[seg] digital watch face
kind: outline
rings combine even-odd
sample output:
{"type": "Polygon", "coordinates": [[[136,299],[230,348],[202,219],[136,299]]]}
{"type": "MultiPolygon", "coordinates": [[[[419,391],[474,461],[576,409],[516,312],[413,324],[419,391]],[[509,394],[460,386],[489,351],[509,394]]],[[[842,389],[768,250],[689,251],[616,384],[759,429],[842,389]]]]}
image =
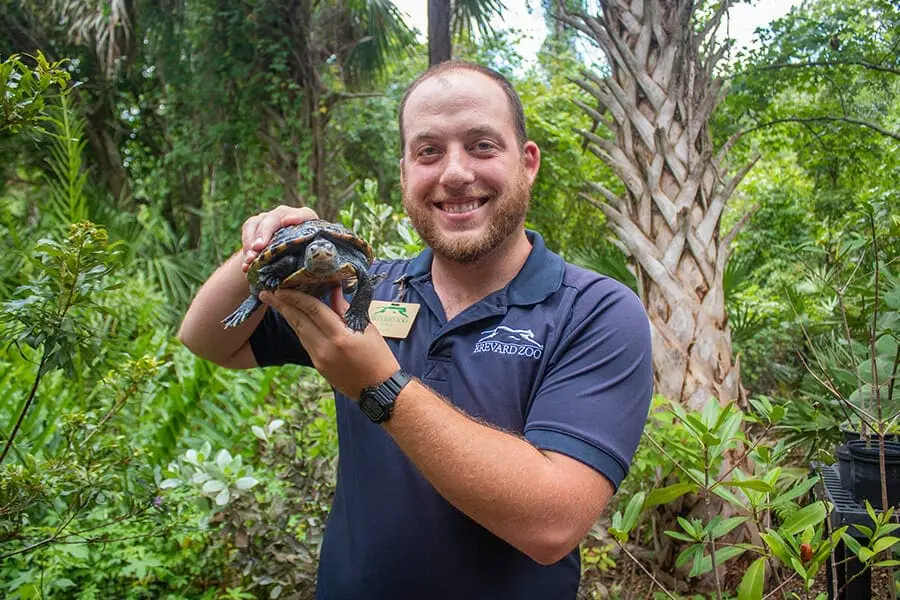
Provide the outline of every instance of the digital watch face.
{"type": "Polygon", "coordinates": [[[377,400],[370,396],[367,395],[360,399],[360,407],[365,414],[372,420],[376,422],[383,418],[385,412],[384,409],[377,400]]]}

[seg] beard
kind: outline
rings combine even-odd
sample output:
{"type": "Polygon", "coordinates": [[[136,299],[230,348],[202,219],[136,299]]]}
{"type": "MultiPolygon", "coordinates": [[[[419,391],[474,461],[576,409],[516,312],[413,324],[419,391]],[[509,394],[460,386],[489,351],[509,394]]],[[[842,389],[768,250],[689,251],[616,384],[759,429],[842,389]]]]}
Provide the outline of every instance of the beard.
{"type": "Polygon", "coordinates": [[[405,185],[402,185],[403,205],[414,227],[421,237],[437,257],[463,264],[471,264],[491,254],[524,225],[530,202],[530,186],[524,173],[519,173],[505,193],[500,196],[494,196],[479,189],[468,190],[463,195],[475,197],[488,197],[488,202],[493,203],[495,213],[484,232],[470,232],[463,230],[452,232],[443,231],[437,224],[430,213],[435,202],[442,201],[433,197],[419,201],[409,198],[405,185]]]}

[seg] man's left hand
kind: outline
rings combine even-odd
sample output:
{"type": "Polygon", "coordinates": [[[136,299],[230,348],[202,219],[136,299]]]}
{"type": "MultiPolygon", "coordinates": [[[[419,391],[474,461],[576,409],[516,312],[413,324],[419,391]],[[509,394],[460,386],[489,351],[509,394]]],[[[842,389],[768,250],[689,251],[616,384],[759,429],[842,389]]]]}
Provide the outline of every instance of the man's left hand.
{"type": "Polygon", "coordinates": [[[342,317],[349,306],[338,288],[332,293],[331,302],[334,310],[316,298],[296,290],[280,289],[274,293],[264,292],[260,294],[260,299],[278,311],[293,328],[310,357],[315,368],[338,390],[349,398],[357,400],[365,387],[378,385],[386,380],[400,368],[399,364],[384,339],[371,322],[363,333],[355,332],[346,325],[342,317]]]}

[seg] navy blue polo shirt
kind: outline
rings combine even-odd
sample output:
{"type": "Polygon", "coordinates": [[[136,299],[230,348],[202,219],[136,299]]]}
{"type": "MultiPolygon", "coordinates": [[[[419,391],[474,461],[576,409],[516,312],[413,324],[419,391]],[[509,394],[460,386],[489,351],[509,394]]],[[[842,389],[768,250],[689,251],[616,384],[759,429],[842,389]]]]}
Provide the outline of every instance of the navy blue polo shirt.
{"type": "MultiPolygon", "coordinates": [[[[619,282],[567,263],[547,249],[539,234],[527,232],[533,248],[524,266],[509,284],[447,321],[430,276],[432,254],[428,249],[413,260],[375,262],[371,272],[385,275],[376,289],[375,299],[419,303],[421,308],[407,338],[386,340],[402,367],[471,416],[523,437],[538,448],[563,453],[593,467],[616,487],[625,476],[646,420],[652,389],[651,344],[648,318],[637,295],[619,282]]],[[[317,582],[317,598],[324,600],[513,599],[575,599],[580,577],[578,549],[554,565],[542,566],[464,515],[440,496],[379,425],[372,424],[351,399],[336,393],[339,458],[335,495],[323,542],[317,582]]],[[[259,365],[312,364],[295,334],[276,311],[270,309],[249,341],[259,365]]]]}

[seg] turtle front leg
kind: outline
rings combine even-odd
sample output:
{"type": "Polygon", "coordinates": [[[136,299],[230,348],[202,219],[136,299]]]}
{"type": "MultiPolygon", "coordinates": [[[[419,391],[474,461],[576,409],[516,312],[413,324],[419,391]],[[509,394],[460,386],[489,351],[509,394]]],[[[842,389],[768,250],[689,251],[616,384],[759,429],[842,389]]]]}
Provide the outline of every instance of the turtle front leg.
{"type": "Polygon", "coordinates": [[[348,327],[358,332],[363,332],[370,322],[368,314],[368,310],[374,293],[375,283],[375,279],[368,274],[366,267],[356,265],[357,281],[356,292],[352,299],[349,307],[344,316],[344,320],[348,327]]]}
{"type": "Polygon", "coordinates": [[[265,289],[270,290],[274,290],[289,276],[302,267],[303,263],[302,257],[291,255],[287,255],[278,259],[267,265],[260,267],[258,273],[260,286],[265,289]]]}

